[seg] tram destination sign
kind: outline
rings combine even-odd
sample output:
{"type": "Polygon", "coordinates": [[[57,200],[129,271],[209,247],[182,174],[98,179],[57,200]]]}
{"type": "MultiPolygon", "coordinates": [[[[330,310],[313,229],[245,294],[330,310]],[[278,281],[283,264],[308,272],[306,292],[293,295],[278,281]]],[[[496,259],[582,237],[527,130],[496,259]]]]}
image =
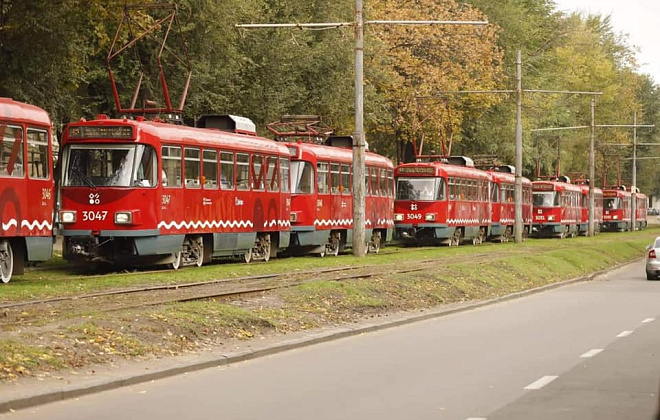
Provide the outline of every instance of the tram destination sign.
{"type": "Polygon", "coordinates": [[[553,191],[554,189],[554,185],[549,183],[539,184],[534,183],[533,186],[533,190],[536,191],[553,191]]]}
{"type": "Polygon", "coordinates": [[[435,172],[435,168],[431,167],[402,167],[398,168],[398,174],[420,174],[433,175],[435,172]]]}
{"type": "Polygon", "coordinates": [[[133,127],[129,126],[100,126],[96,125],[92,126],[86,126],[74,126],[69,128],[69,138],[74,139],[105,138],[103,139],[131,139],[134,137],[133,132],[133,127]]]}

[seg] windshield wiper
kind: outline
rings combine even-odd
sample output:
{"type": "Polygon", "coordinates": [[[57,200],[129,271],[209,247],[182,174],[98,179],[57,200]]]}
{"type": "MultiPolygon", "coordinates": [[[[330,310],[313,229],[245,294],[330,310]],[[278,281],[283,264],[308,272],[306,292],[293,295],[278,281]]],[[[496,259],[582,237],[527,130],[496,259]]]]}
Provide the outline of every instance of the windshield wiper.
{"type": "Polygon", "coordinates": [[[71,169],[81,178],[82,178],[85,183],[86,184],[91,188],[95,190],[97,189],[97,187],[89,177],[82,171],[76,166],[72,166],[71,169]]]}

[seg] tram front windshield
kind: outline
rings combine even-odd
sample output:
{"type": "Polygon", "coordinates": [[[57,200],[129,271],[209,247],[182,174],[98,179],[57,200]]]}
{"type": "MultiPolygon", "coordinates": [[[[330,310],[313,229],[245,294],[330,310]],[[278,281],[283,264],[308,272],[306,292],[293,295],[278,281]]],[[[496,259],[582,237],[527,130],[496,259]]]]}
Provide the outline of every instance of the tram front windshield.
{"type": "Polygon", "coordinates": [[[70,145],[64,151],[63,186],[85,186],[93,188],[106,186],[119,187],[154,187],[157,182],[157,159],[155,151],[152,147],[143,145],[70,145]]]}
{"type": "Polygon", "coordinates": [[[533,192],[533,206],[540,207],[551,207],[560,205],[559,198],[559,193],[555,191],[549,191],[547,192],[533,192]]]}
{"type": "Polygon", "coordinates": [[[437,201],[445,199],[445,183],[443,178],[432,178],[413,177],[409,178],[398,178],[396,186],[396,200],[437,201]]]}
{"type": "Polygon", "coordinates": [[[609,198],[605,198],[603,201],[603,207],[606,209],[613,209],[611,210],[617,209],[621,209],[622,207],[621,203],[623,203],[621,199],[617,197],[613,197],[609,198]]]}

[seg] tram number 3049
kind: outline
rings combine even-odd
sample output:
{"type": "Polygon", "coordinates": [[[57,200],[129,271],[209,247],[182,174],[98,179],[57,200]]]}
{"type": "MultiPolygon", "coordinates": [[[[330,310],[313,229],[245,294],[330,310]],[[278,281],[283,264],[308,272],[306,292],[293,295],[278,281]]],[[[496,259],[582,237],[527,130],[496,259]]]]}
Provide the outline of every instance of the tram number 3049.
{"type": "Polygon", "coordinates": [[[108,211],[83,211],[82,213],[82,217],[83,221],[103,221],[107,218],[108,211]]]}

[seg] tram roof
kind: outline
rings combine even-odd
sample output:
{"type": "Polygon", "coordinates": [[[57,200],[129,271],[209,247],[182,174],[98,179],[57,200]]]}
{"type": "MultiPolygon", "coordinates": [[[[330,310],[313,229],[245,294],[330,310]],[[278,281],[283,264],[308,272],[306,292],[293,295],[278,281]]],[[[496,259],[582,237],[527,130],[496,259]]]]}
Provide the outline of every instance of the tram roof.
{"type": "Polygon", "coordinates": [[[26,123],[32,123],[49,127],[51,126],[51,121],[47,112],[41,108],[34,105],[16,101],[10,98],[0,97],[0,120],[9,120],[26,123]]]}
{"type": "MultiPolygon", "coordinates": [[[[488,172],[492,177],[494,182],[504,182],[515,183],[515,174],[511,173],[502,172],[489,170],[488,172]]],[[[531,185],[531,180],[525,177],[522,177],[522,183],[525,185],[531,185]]]]}
{"type": "MultiPolygon", "coordinates": [[[[133,126],[136,130],[136,139],[146,143],[154,143],[149,137],[155,138],[159,143],[172,143],[187,146],[210,146],[238,150],[244,149],[253,151],[257,150],[267,152],[289,153],[283,145],[267,138],[224,131],[216,129],[191,127],[164,122],[150,121],[143,121],[128,119],[98,119],[96,120],[79,122],[70,124],[69,127],[84,126],[133,126]]],[[[108,140],[112,141],[121,140],[126,141],[131,139],[89,137],[91,141],[108,140]]]]}
{"type": "Polygon", "coordinates": [[[564,182],[559,181],[543,180],[532,181],[533,190],[538,191],[560,191],[565,190],[572,191],[581,192],[581,186],[564,182]]]}
{"type": "MultiPolygon", "coordinates": [[[[305,155],[311,155],[318,159],[328,160],[343,163],[352,163],[353,153],[351,148],[300,142],[301,143],[285,143],[287,146],[294,147],[301,151],[302,157],[306,157],[310,157],[305,155]]],[[[381,155],[367,151],[365,154],[365,163],[371,165],[387,166],[391,168],[395,168],[390,159],[381,155]]]]}
{"type": "Polygon", "coordinates": [[[419,176],[423,175],[432,176],[464,177],[480,179],[491,179],[491,175],[489,172],[473,167],[448,164],[443,162],[435,161],[431,162],[418,162],[401,164],[397,166],[398,176],[411,175],[419,176]],[[421,172],[425,168],[432,168],[434,173],[421,172]]]}

